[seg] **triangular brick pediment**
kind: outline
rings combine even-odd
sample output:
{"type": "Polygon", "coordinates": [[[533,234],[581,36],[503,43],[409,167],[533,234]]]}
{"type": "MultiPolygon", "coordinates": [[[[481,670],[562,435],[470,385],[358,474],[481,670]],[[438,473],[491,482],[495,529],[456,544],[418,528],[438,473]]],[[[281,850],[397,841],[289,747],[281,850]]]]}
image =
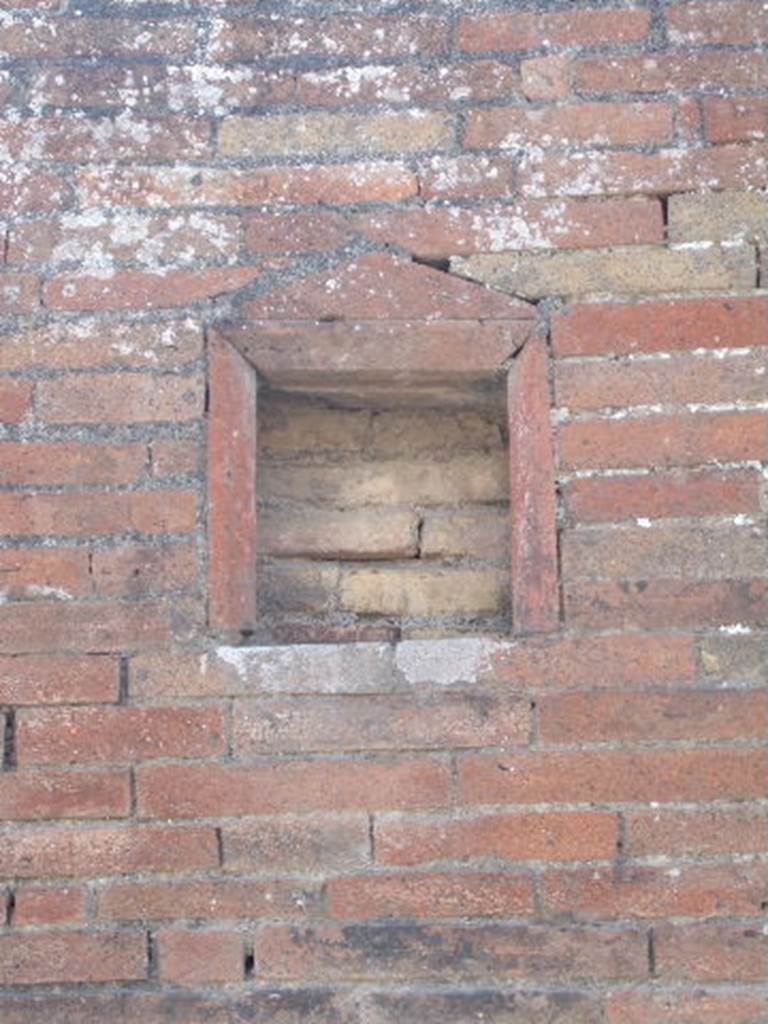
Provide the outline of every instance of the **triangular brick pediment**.
{"type": "Polygon", "coordinates": [[[285,287],[246,303],[244,308],[245,318],[255,320],[477,320],[496,319],[529,320],[535,318],[535,309],[531,304],[453,275],[386,252],[373,252],[357,258],[347,263],[291,283],[285,287]]]}

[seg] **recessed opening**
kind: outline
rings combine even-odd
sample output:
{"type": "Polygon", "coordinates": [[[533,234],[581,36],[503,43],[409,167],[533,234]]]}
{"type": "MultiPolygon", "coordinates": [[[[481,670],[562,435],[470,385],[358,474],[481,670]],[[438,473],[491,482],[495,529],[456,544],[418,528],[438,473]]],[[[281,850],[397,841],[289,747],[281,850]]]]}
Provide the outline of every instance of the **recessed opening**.
{"type": "Polygon", "coordinates": [[[258,404],[259,565],[257,574],[259,615],[265,637],[285,642],[438,636],[509,631],[509,474],[505,375],[501,373],[493,379],[425,382],[354,376],[353,382],[318,382],[272,387],[260,382],[258,404]]]}

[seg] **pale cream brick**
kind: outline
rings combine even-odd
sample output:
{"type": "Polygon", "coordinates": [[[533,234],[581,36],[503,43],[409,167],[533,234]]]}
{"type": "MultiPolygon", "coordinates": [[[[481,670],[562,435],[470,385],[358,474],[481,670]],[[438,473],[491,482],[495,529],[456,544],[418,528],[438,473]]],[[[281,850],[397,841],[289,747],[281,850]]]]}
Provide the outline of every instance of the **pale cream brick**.
{"type": "Polygon", "coordinates": [[[364,447],[369,429],[371,414],[364,411],[336,409],[287,403],[276,404],[267,402],[259,411],[259,448],[261,453],[283,455],[297,453],[359,451],[364,447]]]}
{"type": "Polygon", "coordinates": [[[488,417],[473,411],[455,411],[451,412],[427,410],[420,411],[394,410],[377,414],[373,421],[372,448],[374,452],[387,454],[400,453],[411,455],[423,452],[450,449],[482,449],[502,446],[500,425],[488,417]]]}
{"type": "Polygon", "coordinates": [[[341,605],[346,610],[358,613],[410,617],[487,615],[500,612],[505,600],[505,574],[492,570],[429,569],[407,570],[363,569],[344,573],[341,582],[341,605]]]}
{"type": "Polygon", "coordinates": [[[468,555],[476,558],[501,560],[508,555],[510,526],[509,514],[506,510],[479,509],[463,512],[444,513],[438,512],[425,515],[421,538],[421,557],[459,557],[468,555]]]}
{"type": "Polygon", "coordinates": [[[343,511],[328,511],[310,508],[302,510],[290,509],[267,510],[259,516],[260,539],[266,553],[279,556],[303,556],[321,559],[358,560],[412,558],[417,553],[417,515],[410,511],[359,509],[343,511]]]}
{"type": "Polygon", "coordinates": [[[671,242],[697,241],[701,240],[720,241],[739,239],[764,241],[768,235],[768,194],[761,192],[743,192],[728,191],[702,194],[670,195],[668,211],[669,220],[668,231],[671,242]]]}

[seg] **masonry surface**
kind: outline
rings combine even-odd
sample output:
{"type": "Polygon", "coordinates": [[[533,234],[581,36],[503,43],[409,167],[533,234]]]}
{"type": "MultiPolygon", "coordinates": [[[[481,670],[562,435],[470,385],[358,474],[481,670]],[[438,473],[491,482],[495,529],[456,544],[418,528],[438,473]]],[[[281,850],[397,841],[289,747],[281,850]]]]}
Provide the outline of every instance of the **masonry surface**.
{"type": "MultiPolygon", "coordinates": [[[[768,294],[763,290],[768,214],[768,10],[763,2],[468,2],[127,2],[6,0],[0,20],[0,195],[3,201],[0,362],[0,1020],[5,1024],[469,1024],[764,1024],[768,1018],[768,545],[768,294]],[[460,506],[471,527],[443,543],[439,571],[507,580],[476,606],[495,635],[340,637],[352,642],[248,644],[259,631],[251,554],[335,574],[313,594],[339,601],[353,573],[386,572],[395,591],[428,541],[430,514],[444,527],[460,506]],[[278,383],[256,418],[255,384],[239,366],[317,371],[341,352],[367,370],[385,357],[454,373],[470,335],[483,358],[520,362],[514,418],[375,407],[328,427],[323,417],[345,412],[278,383]],[[348,459],[306,454],[340,435],[369,467],[392,454],[399,466],[445,446],[468,465],[451,483],[472,493],[396,515],[386,491],[377,523],[360,516],[354,536],[332,522],[319,544],[284,513],[311,493],[350,487],[348,459]],[[248,399],[252,447],[230,448],[212,421],[248,399]],[[262,505],[257,538],[236,532],[256,499],[232,486],[255,466],[258,433],[262,505]],[[555,451],[555,481],[515,460],[524,439],[534,452],[555,451]],[[349,569],[346,548],[324,549],[328,535],[388,564],[349,569]],[[494,616],[511,600],[523,629],[502,637],[494,616]],[[221,531],[221,500],[235,497],[235,530],[221,531]],[[499,528],[518,508],[528,529],[499,528]]],[[[426,603],[472,599],[467,582],[424,589],[426,603]]]]}

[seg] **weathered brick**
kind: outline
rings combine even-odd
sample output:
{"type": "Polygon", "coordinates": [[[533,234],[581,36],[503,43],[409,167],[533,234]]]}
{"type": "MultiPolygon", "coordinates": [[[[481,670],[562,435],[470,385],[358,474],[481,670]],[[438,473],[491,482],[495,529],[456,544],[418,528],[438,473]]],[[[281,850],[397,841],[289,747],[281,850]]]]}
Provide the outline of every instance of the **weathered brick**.
{"type": "Polygon", "coordinates": [[[63,175],[47,171],[15,166],[0,169],[0,201],[5,209],[13,209],[15,213],[46,212],[60,209],[68,204],[70,195],[69,187],[63,175]]]}
{"type": "Polygon", "coordinates": [[[508,553],[510,540],[509,516],[501,511],[483,508],[466,512],[427,512],[423,519],[420,548],[421,558],[440,557],[460,557],[469,554],[474,558],[502,561],[508,553]]]}
{"type": "Polygon", "coordinates": [[[37,276],[31,274],[11,273],[3,273],[0,277],[0,313],[4,316],[34,314],[40,309],[40,281],[37,276]]]}
{"type": "Polygon", "coordinates": [[[511,861],[539,860],[572,861],[613,858],[618,840],[618,821],[615,815],[604,812],[541,812],[476,815],[453,818],[440,817],[375,815],[375,859],[382,864],[408,866],[443,861],[461,861],[489,859],[511,861]]]}
{"type": "Polygon", "coordinates": [[[567,98],[571,90],[571,71],[570,62],[564,57],[550,55],[521,61],[520,67],[522,90],[527,99],[551,101],[567,98]]]}
{"type": "Polygon", "coordinates": [[[529,703],[515,698],[505,699],[479,694],[469,696],[441,695],[437,698],[405,696],[366,697],[362,695],[331,697],[264,698],[257,701],[238,701],[235,705],[234,750],[239,757],[290,752],[376,750],[461,748],[523,744],[527,742],[529,726],[529,703]]]}
{"type": "Polygon", "coordinates": [[[715,143],[763,141],[768,133],[768,101],[763,97],[746,97],[738,99],[718,98],[708,98],[703,101],[703,114],[706,136],[709,141],[715,143]]]}
{"type": "Polygon", "coordinates": [[[195,817],[201,815],[269,814],[318,810],[397,809],[442,806],[450,802],[450,777],[447,765],[438,759],[409,758],[404,760],[324,760],[263,763],[251,768],[225,765],[150,766],[138,768],[137,774],[139,807],[143,815],[165,817],[195,817]]]}
{"type": "Polygon", "coordinates": [[[514,990],[506,991],[494,985],[487,988],[435,989],[425,992],[418,989],[405,992],[378,991],[370,994],[369,1000],[375,1008],[376,1018],[381,1024],[394,1024],[406,1020],[417,1020],[425,1024],[465,1024],[470,1020],[492,1020],[495,1015],[501,1023],[506,1018],[512,1022],[517,1014],[527,1024],[598,1024],[600,1010],[596,999],[582,992],[559,988],[550,992],[514,990]]]}
{"type": "Polygon", "coordinates": [[[201,418],[203,411],[203,382],[199,376],[119,374],[82,374],[75,377],[40,382],[37,389],[37,412],[42,420],[53,423],[154,422],[172,421],[179,422],[201,418]]]}
{"type": "Polygon", "coordinates": [[[672,136],[672,110],[664,104],[581,103],[572,105],[531,109],[516,107],[494,107],[468,112],[465,145],[470,148],[491,148],[516,149],[536,145],[545,148],[561,148],[583,144],[603,146],[662,143],[670,141],[672,136]]]}
{"type": "Polygon", "coordinates": [[[652,199],[590,201],[533,200],[508,206],[487,205],[483,208],[470,210],[457,206],[430,206],[392,211],[379,211],[358,215],[351,223],[378,241],[404,245],[419,255],[440,257],[449,254],[457,255],[518,249],[558,248],[577,249],[616,245],[661,242],[663,233],[660,204],[652,199]]]}
{"type": "Polygon", "coordinates": [[[371,426],[369,450],[377,454],[402,454],[410,456],[416,453],[446,451],[453,453],[462,449],[474,451],[502,448],[501,424],[485,413],[458,408],[449,412],[412,409],[384,410],[375,412],[371,426]]]}
{"type": "Polygon", "coordinates": [[[226,749],[223,718],[220,710],[204,707],[188,707],[46,709],[21,711],[17,721],[17,756],[20,764],[49,763],[76,763],[130,761],[156,758],[211,757],[224,753],[226,749]]]}
{"type": "Polygon", "coordinates": [[[327,887],[328,911],[332,918],[357,920],[414,917],[471,917],[475,918],[520,916],[534,913],[531,878],[494,873],[462,872],[420,872],[399,874],[355,875],[330,880],[327,887]]]}
{"type": "Polygon", "coordinates": [[[683,242],[700,240],[723,241],[730,239],[742,239],[761,240],[766,237],[768,214],[768,196],[755,192],[725,192],[706,195],[679,195],[669,197],[669,215],[668,228],[670,241],[683,242]]]}
{"type": "Polygon", "coordinates": [[[27,536],[53,534],[61,536],[86,536],[122,533],[134,530],[143,533],[185,532],[195,528],[196,496],[193,491],[177,490],[158,491],[112,492],[28,493],[7,493],[0,495],[0,515],[6,533],[27,536]]]}
{"type": "Polygon", "coordinates": [[[703,740],[757,739],[768,729],[768,694],[740,690],[694,691],[688,689],[684,693],[604,694],[581,693],[539,698],[538,705],[540,738],[547,743],[571,743],[703,740]]]}
{"type": "Polygon", "coordinates": [[[768,638],[761,635],[737,635],[706,636],[702,639],[700,658],[705,677],[711,680],[728,681],[764,682],[767,662],[766,654],[768,638]]]}
{"type": "Polygon", "coordinates": [[[0,441],[0,474],[6,484],[25,485],[62,485],[73,484],[81,486],[135,483],[144,473],[147,463],[147,448],[141,444],[122,444],[118,445],[71,442],[36,442],[27,440],[20,442],[0,441]]]}
{"type": "Polygon", "coordinates": [[[552,295],[583,295],[587,294],[634,295],[672,291],[745,289],[754,287],[756,278],[754,248],[746,245],[699,250],[636,246],[584,252],[480,254],[452,259],[451,268],[460,275],[528,299],[543,298],[552,295]]]}
{"type": "Polygon", "coordinates": [[[673,1020],[682,1024],[719,1024],[723,1021],[733,1024],[750,1024],[765,1015],[768,999],[760,992],[740,991],[716,992],[697,987],[696,989],[664,989],[649,991],[629,991],[614,993],[608,998],[606,1008],[608,1024],[670,1024],[673,1020]]]}
{"type": "Polygon", "coordinates": [[[85,889],[71,886],[65,887],[44,887],[25,886],[16,889],[13,913],[13,923],[15,927],[42,926],[60,926],[85,924],[87,909],[86,905],[87,893],[85,889]]]}
{"type": "Polygon", "coordinates": [[[142,980],[148,976],[146,938],[142,932],[102,932],[98,934],[64,931],[38,934],[0,936],[0,981],[7,985],[78,982],[83,983],[142,980]]]}
{"type": "Polygon", "coordinates": [[[11,57],[41,58],[48,60],[75,57],[121,56],[128,57],[138,54],[150,54],[160,56],[176,55],[180,57],[191,52],[195,42],[195,26],[193,22],[176,20],[158,21],[146,20],[142,22],[142,32],[136,32],[136,21],[113,18],[108,19],[98,18],[73,17],[48,20],[41,18],[30,21],[17,20],[3,26],[0,36],[0,48],[11,57]]]}
{"type": "Polygon", "coordinates": [[[343,214],[326,210],[313,211],[265,212],[251,214],[244,218],[246,248],[253,253],[276,253],[322,251],[335,249],[350,239],[353,229],[349,221],[343,214]]]}
{"type": "Polygon", "coordinates": [[[3,601],[31,599],[51,599],[66,600],[89,595],[92,587],[89,570],[87,550],[81,549],[29,549],[16,548],[0,550],[0,593],[3,601]]]}
{"type": "Polygon", "coordinates": [[[638,93],[674,93],[718,89],[724,92],[745,88],[759,88],[768,66],[765,56],[757,52],[714,51],[701,53],[678,53],[643,55],[625,55],[609,58],[593,57],[574,63],[575,88],[591,93],[633,92],[638,93]]]}
{"type": "Polygon", "coordinates": [[[446,982],[448,978],[495,978],[536,980],[589,978],[638,979],[647,974],[644,935],[628,930],[590,930],[510,925],[465,927],[409,925],[348,925],[343,928],[328,924],[314,928],[292,929],[278,925],[262,927],[255,937],[255,953],[265,978],[272,980],[306,978],[328,981],[352,979],[408,979],[446,982]]]}
{"type": "Polygon", "coordinates": [[[746,626],[761,626],[768,623],[768,590],[763,577],[739,580],[705,581],[651,580],[604,582],[573,582],[568,584],[565,594],[566,618],[574,629],[611,629],[719,627],[735,624],[746,626]]]}
{"type": "Polygon", "coordinates": [[[210,267],[194,271],[173,270],[166,273],[123,270],[108,278],[84,275],[64,275],[52,278],[44,285],[44,303],[52,309],[80,311],[139,310],[187,305],[214,298],[218,295],[239,290],[261,275],[258,267],[210,267]]]}
{"type": "Polygon", "coordinates": [[[656,416],[633,419],[571,422],[560,428],[560,448],[562,464],[575,469],[594,468],[658,466],[663,467],[696,465],[704,463],[754,460],[762,457],[768,438],[768,419],[761,412],[656,416]]]}
{"type": "MultiPolygon", "coordinates": [[[[6,820],[38,820],[64,818],[91,818],[124,817],[129,813],[130,803],[128,772],[108,771],[23,771],[0,776],[0,807],[6,820]]],[[[4,873],[15,874],[14,870],[4,873]]]]}
{"type": "Polygon", "coordinates": [[[517,170],[517,161],[504,156],[472,154],[455,157],[441,156],[428,159],[418,166],[419,193],[427,200],[445,198],[507,198],[516,194],[517,170]]]}
{"type": "Polygon", "coordinates": [[[735,579],[763,575],[768,569],[765,539],[757,526],[731,526],[725,527],[660,526],[649,528],[635,526],[607,527],[565,532],[563,539],[563,575],[565,579],[669,579],[680,577],[691,579],[735,579]]]}
{"type": "Polygon", "coordinates": [[[0,657],[0,704],[21,705],[48,704],[74,704],[109,703],[117,701],[119,689],[119,665],[115,658],[104,656],[74,657],[57,656],[21,656],[17,657],[0,657]]]}
{"type": "Polygon", "coordinates": [[[138,872],[175,872],[211,869],[219,864],[215,831],[207,827],[174,827],[131,825],[127,826],[97,826],[76,830],[67,827],[24,829],[16,828],[4,836],[0,856],[2,875],[32,878],[49,876],[93,876],[130,874],[138,872]]]}
{"type": "Polygon", "coordinates": [[[540,47],[545,40],[549,47],[584,47],[639,42],[646,38],[650,28],[650,17],[646,10],[587,9],[548,13],[505,13],[469,16],[464,17],[459,24],[458,41],[460,47],[467,51],[498,50],[527,50],[540,47]]]}
{"type": "Polygon", "coordinates": [[[319,565],[303,562],[293,563],[286,561],[278,561],[270,565],[264,565],[257,579],[259,605],[274,613],[287,612],[305,612],[312,613],[327,612],[336,606],[339,582],[339,567],[333,564],[319,565]]]}
{"type": "Polygon", "coordinates": [[[201,468],[202,455],[201,444],[196,441],[161,440],[152,441],[150,448],[151,469],[153,477],[160,478],[195,475],[201,468]]]}
{"type": "Polygon", "coordinates": [[[15,424],[20,423],[30,411],[33,392],[33,386],[30,382],[11,379],[0,380],[0,422],[15,424]]]}
{"type": "Polygon", "coordinates": [[[569,517],[574,521],[587,523],[615,521],[633,517],[651,518],[725,515],[742,513],[755,514],[759,508],[760,483],[756,470],[715,471],[692,472],[675,471],[657,472],[652,475],[592,477],[571,479],[561,487],[569,517]]]}
{"type": "Polygon", "coordinates": [[[736,0],[736,2],[695,3],[677,4],[670,7],[666,13],[670,40],[677,45],[750,44],[764,42],[768,37],[768,17],[762,3],[736,0]]]}
{"type": "Polygon", "coordinates": [[[167,928],[156,933],[159,973],[161,980],[183,985],[234,982],[242,980],[244,973],[243,936],[238,932],[219,929],[196,931],[178,928],[167,928]]]}
{"type": "Polygon", "coordinates": [[[339,815],[325,813],[268,818],[225,824],[222,828],[223,865],[225,871],[274,874],[278,873],[319,874],[363,869],[369,865],[370,853],[369,817],[360,813],[339,815]]]}
{"type": "Polygon", "coordinates": [[[229,157],[263,158],[273,156],[310,156],[390,153],[395,154],[450,148],[454,137],[454,121],[447,115],[416,110],[408,112],[364,115],[315,113],[303,114],[279,114],[266,117],[232,117],[224,121],[219,130],[218,143],[220,154],[229,157]]]}
{"type": "Polygon", "coordinates": [[[768,301],[758,296],[750,297],[701,298],[619,304],[609,303],[577,304],[553,319],[553,339],[558,356],[685,351],[702,348],[711,349],[763,346],[768,338],[768,301]]]}
{"type": "Polygon", "coordinates": [[[708,866],[687,866],[671,869],[667,866],[625,866],[549,872],[543,878],[543,896],[545,912],[581,919],[688,917],[703,918],[759,915],[768,879],[768,867],[759,863],[708,866]]]}
{"type": "Polygon", "coordinates": [[[656,965],[658,976],[664,979],[686,979],[702,981],[765,981],[768,971],[766,954],[768,939],[759,922],[754,924],[729,924],[665,925],[657,929],[655,937],[656,965]]]}
{"type": "Polygon", "coordinates": [[[633,811],[626,814],[627,837],[626,852],[633,857],[664,855],[671,857],[702,857],[735,854],[757,854],[765,852],[768,842],[767,835],[768,815],[762,808],[746,805],[739,807],[711,807],[696,809],[653,809],[633,811]]]}
{"type": "Polygon", "coordinates": [[[444,569],[410,569],[406,572],[398,570],[374,569],[351,570],[342,574],[340,585],[340,600],[343,608],[360,614],[371,614],[422,617],[437,615],[470,616],[500,612],[504,605],[507,586],[505,575],[494,570],[448,568],[444,569]]]}
{"type": "Polygon", "coordinates": [[[594,751],[572,752],[544,752],[509,754],[504,756],[466,755],[458,763],[463,800],[471,803],[636,802],[670,802],[723,799],[751,799],[764,796],[768,780],[765,775],[766,761],[762,751],[711,747],[706,749],[635,751],[631,753],[594,751]]]}
{"type": "Polygon", "coordinates": [[[417,551],[417,518],[415,512],[390,510],[329,511],[310,509],[296,511],[275,509],[260,515],[259,524],[261,549],[268,554],[283,556],[303,556],[315,558],[350,560],[413,558],[417,551]]]}
{"type": "Polygon", "coordinates": [[[236,920],[242,918],[302,917],[319,901],[315,884],[306,880],[294,881],[278,879],[252,880],[217,879],[211,880],[132,882],[117,883],[99,891],[97,916],[100,920],[121,921],[170,920],[183,918],[236,920]]]}
{"type": "Polygon", "coordinates": [[[94,551],[91,560],[91,574],[94,587],[98,593],[112,597],[142,597],[146,595],[194,589],[197,583],[199,568],[199,553],[195,544],[173,543],[162,543],[158,545],[134,545],[94,551]]]}

